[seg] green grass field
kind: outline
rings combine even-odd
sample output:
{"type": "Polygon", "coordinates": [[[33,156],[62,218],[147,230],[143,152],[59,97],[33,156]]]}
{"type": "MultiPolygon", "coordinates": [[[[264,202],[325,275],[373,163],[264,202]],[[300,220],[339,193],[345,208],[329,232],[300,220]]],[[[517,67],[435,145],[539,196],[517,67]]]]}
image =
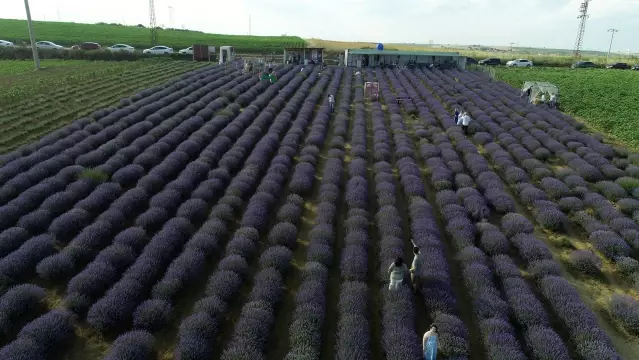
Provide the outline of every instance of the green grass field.
{"type": "Polygon", "coordinates": [[[639,149],[639,127],[637,123],[637,114],[639,110],[639,71],[622,70],[586,69],[534,68],[530,69],[506,68],[496,68],[496,77],[519,89],[525,81],[546,81],[556,84],[560,89],[561,110],[574,116],[585,122],[591,128],[610,136],[614,139],[623,143],[635,150],[639,149]]]}
{"type": "MultiPolygon", "coordinates": [[[[105,47],[118,43],[124,43],[142,49],[150,47],[150,34],[149,29],[140,27],[105,24],[88,24],[61,22],[34,21],[34,28],[38,40],[51,41],[60,45],[69,46],[89,41],[98,43],[105,47]]],[[[226,45],[235,46],[238,53],[247,52],[263,52],[280,51],[288,44],[302,44],[304,40],[295,36],[252,36],[209,34],[197,31],[183,30],[159,30],[159,43],[177,50],[199,43],[207,44],[218,47],[226,45]]],[[[25,20],[0,19],[0,35],[2,39],[19,43],[24,42],[28,43],[29,37],[25,20]]]]}
{"type": "Polygon", "coordinates": [[[86,116],[96,109],[107,107],[117,104],[120,99],[131,95],[140,90],[165,82],[171,78],[205,65],[207,63],[176,61],[148,60],[129,62],[69,61],[46,60],[42,62],[43,70],[33,71],[33,62],[0,60],[0,137],[0,153],[7,152],[21,145],[35,140],[46,134],[79,118],[86,116]]]}
{"type": "MultiPolygon", "coordinates": [[[[34,71],[34,63],[31,61],[12,61],[0,60],[0,76],[11,75],[16,75],[25,74],[34,71]]],[[[41,66],[47,68],[71,66],[77,67],[78,66],[82,66],[80,62],[60,60],[41,60],[41,66]]]]}

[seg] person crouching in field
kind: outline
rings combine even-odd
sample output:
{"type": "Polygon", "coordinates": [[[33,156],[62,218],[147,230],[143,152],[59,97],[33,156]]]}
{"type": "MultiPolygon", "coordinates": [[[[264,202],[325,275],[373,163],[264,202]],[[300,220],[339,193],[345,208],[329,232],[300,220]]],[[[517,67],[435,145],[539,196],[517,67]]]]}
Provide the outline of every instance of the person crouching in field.
{"type": "Polygon", "coordinates": [[[388,273],[390,278],[389,290],[398,290],[401,285],[404,281],[405,276],[408,271],[407,267],[402,257],[398,257],[390,266],[388,269],[388,273]]]}
{"type": "Polygon", "coordinates": [[[277,78],[275,74],[274,73],[272,68],[269,68],[267,73],[262,73],[261,79],[263,82],[267,82],[268,84],[272,84],[276,82],[277,82],[277,78]]]}
{"type": "Polygon", "coordinates": [[[464,112],[459,118],[457,122],[457,125],[461,125],[464,135],[468,135],[468,129],[471,119],[467,112],[464,112]]]}
{"type": "Polygon", "coordinates": [[[418,247],[415,246],[413,249],[414,256],[412,264],[410,271],[411,275],[411,281],[414,293],[417,293],[420,288],[420,281],[421,259],[421,254],[418,247]]]}
{"type": "Polygon", "coordinates": [[[328,99],[331,113],[335,112],[334,111],[335,100],[333,95],[331,94],[329,94],[328,99]]]}

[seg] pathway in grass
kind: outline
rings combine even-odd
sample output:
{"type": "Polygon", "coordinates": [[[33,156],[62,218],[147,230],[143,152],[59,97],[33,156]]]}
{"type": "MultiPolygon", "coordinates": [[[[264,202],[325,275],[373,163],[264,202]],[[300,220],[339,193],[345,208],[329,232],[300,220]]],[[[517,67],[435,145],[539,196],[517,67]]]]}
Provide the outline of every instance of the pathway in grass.
{"type": "MultiPolygon", "coordinates": [[[[294,194],[302,196],[303,202],[303,209],[301,215],[301,219],[298,223],[297,243],[293,252],[292,266],[285,279],[285,292],[282,300],[277,309],[274,328],[269,339],[268,358],[274,360],[284,359],[290,348],[289,329],[293,320],[293,311],[295,307],[295,298],[302,281],[302,273],[306,264],[309,234],[316,222],[319,189],[322,182],[322,173],[335,132],[335,112],[328,117],[326,126],[325,140],[320,148],[315,145],[310,145],[304,149],[300,143],[301,153],[296,158],[294,165],[306,163],[314,166],[316,175],[311,190],[298,194],[289,188],[290,182],[286,188],[280,204],[284,205],[287,194],[294,194]]],[[[323,77],[328,77],[332,79],[325,89],[317,87],[312,90],[321,94],[313,116],[319,123],[324,120],[317,120],[318,116],[324,116],[323,112],[327,110],[327,103],[328,93],[339,87],[343,80],[343,74],[334,74],[341,69],[332,68],[321,73],[323,77]],[[317,114],[321,108],[322,114],[317,114]]],[[[278,221],[287,221],[284,217],[278,221]]]]}
{"type": "MultiPolygon", "coordinates": [[[[348,151],[350,147],[350,136],[353,124],[352,119],[353,94],[356,98],[359,91],[357,85],[353,86],[354,80],[353,71],[347,68],[344,74],[343,84],[337,110],[338,114],[334,126],[334,136],[330,143],[331,149],[328,155],[340,160],[333,163],[342,167],[338,170],[326,167],[325,172],[339,171],[339,176],[323,173],[324,180],[330,175],[335,178],[336,183],[331,186],[334,190],[326,189],[326,197],[320,199],[324,205],[333,203],[336,208],[335,214],[331,217],[331,239],[328,243],[331,253],[323,257],[321,249],[324,241],[320,235],[322,225],[318,225],[316,229],[318,238],[313,244],[317,249],[314,256],[314,261],[328,268],[326,280],[324,324],[321,329],[321,345],[319,351],[319,355],[322,360],[334,359],[337,336],[339,309],[339,298],[341,281],[340,276],[340,261],[344,244],[345,229],[344,225],[348,211],[344,196],[348,177],[346,171],[347,163],[351,160],[348,151]]],[[[302,354],[306,351],[302,345],[299,350],[302,354]]]]}
{"type": "MultiPolygon", "coordinates": [[[[391,149],[389,160],[392,168],[394,183],[396,189],[395,204],[401,218],[402,236],[401,241],[403,245],[401,254],[408,266],[412,265],[412,261],[415,255],[413,252],[413,243],[411,233],[411,222],[409,208],[410,200],[400,180],[398,162],[406,154],[403,149],[399,149],[399,154],[397,145],[393,140],[393,130],[390,123],[391,114],[387,105],[382,105],[376,104],[376,112],[383,113],[385,129],[388,137],[387,143],[391,149]]],[[[417,291],[411,300],[413,308],[408,311],[414,312],[416,337],[415,342],[420,343],[423,335],[428,329],[433,320],[428,313],[425,305],[424,300],[419,291],[417,291]]],[[[387,278],[386,269],[394,259],[390,254],[385,254],[385,262],[381,264],[382,276],[387,278]]],[[[375,72],[376,81],[382,78],[388,80],[382,69],[377,69],[375,72]]],[[[385,104],[397,100],[394,98],[386,99],[382,96],[379,103],[385,104]]]]}

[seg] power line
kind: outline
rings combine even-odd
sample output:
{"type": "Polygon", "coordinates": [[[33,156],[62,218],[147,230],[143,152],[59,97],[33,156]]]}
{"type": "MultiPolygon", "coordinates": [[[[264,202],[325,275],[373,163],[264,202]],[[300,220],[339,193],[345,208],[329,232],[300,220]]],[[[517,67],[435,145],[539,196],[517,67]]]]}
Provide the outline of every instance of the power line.
{"type": "Polygon", "coordinates": [[[614,37],[614,34],[620,30],[612,28],[607,30],[607,31],[611,33],[611,37],[610,41],[609,50],[607,56],[607,58],[609,58],[611,53],[611,49],[614,37]]]}
{"type": "Polygon", "coordinates": [[[580,6],[579,14],[577,18],[580,19],[578,31],[574,49],[574,58],[581,58],[581,50],[583,43],[583,39],[585,31],[586,21],[589,16],[588,12],[588,8],[590,0],[584,0],[580,6]]]}

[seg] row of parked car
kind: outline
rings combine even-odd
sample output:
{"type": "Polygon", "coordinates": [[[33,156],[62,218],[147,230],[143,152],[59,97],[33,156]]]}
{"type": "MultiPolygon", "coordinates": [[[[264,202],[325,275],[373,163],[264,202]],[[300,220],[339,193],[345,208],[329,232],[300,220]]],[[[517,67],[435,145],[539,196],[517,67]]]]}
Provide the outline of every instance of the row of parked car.
{"type": "MultiPolygon", "coordinates": [[[[505,65],[508,67],[533,67],[533,62],[529,60],[525,59],[518,59],[509,61],[505,65]]],[[[610,69],[628,69],[639,70],[639,63],[632,66],[626,63],[620,62],[610,64],[606,65],[605,68],[610,69]]],[[[588,61],[578,61],[571,65],[571,68],[596,68],[600,66],[592,62],[588,61]]],[[[475,62],[480,65],[494,66],[501,65],[501,60],[498,58],[490,58],[482,60],[475,62]]],[[[467,63],[473,63],[467,61],[467,63]]]]}
{"type": "MultiPolygon", "coordinates": [[[[616,63],[609,64],[605,66],[605,68],[610,69],[628,69],[639,70],[639,64],[634,64],[636,65],[630,66],[629,64],[621,62],[614,62],[616,63]]],[[[587,61],[580,61],[575,63],[570,67],[573,68],[596,68],[598,67],[595,63],[587,61]]]]}
{"type": "MultiPolygon", "coordinates": [[[[35,43],[38,49],[49,50],[61,50],[65,49],[76,50],[104,50],[114,52],[127,52],[132,53],[136,51],[135,47],[125,44],[116,44],[107,47],[103,47],[99,44],[94,42],[85,42],[81,44],[72,46],[68,48],[50,41],[39,41],[35,43]]],[[[161,45],[142,50],[143,54],[162,55],[174,53],[174,49],[170,47],[161,45]]],[[[14,43],[0,39],[0,47],[18,47],[14,43]]],[[[193,55],[193,50],[192,46],[178,51],[179,54],[193,55]]],[[[210,47],[210,52],[215,53],[214,47],[210,47]]]]}

